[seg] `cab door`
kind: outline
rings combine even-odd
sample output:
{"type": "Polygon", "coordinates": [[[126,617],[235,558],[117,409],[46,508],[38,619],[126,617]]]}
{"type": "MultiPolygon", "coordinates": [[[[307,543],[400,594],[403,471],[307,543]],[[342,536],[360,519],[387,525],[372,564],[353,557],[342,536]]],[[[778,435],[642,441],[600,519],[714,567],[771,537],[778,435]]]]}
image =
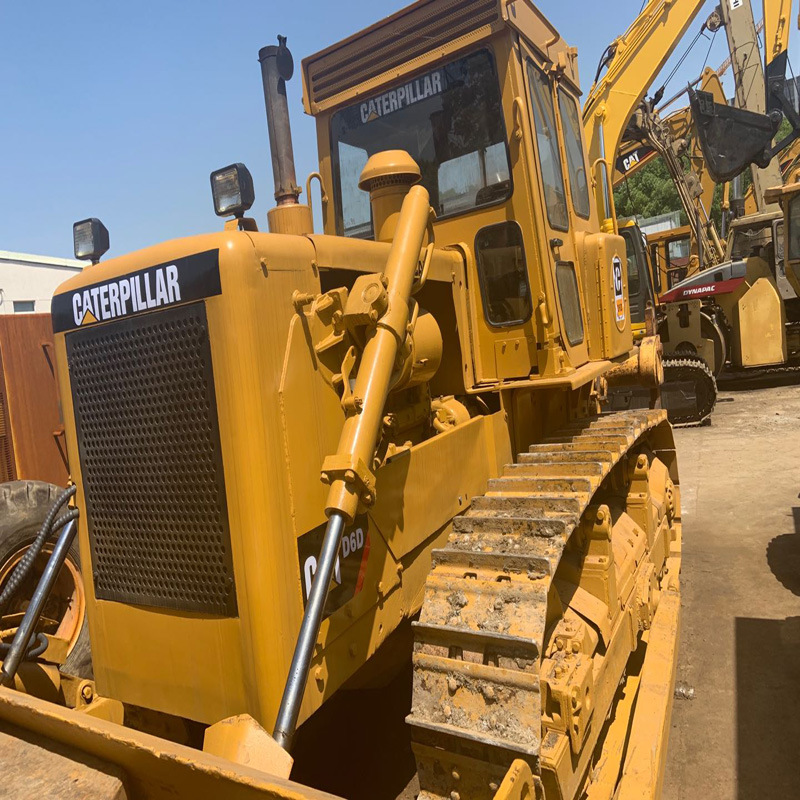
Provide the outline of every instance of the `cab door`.
{"type": "Polygon", "coordinates": [[[625,241],[629,303],[631,319],[634,329],[643,329],[646,321],[646,309],[648,304],[655,305],[655,296],[650,280],[650,271],[647,252],[640,229],[633,223],[626,226],[620,226],[619,232],[625,241]]]}
{"type": "Polygon", "coordinates": [[[538,225],[544,228],[542,262],[549,267],[556,291],[551,303],[557,310],[563,347],[573,368],[588,362],[585,311],[583,302],[584,292],[575,241],[576,226],[586,228],[591,212],[580,112],[575,95],[567,86],[560,86],[554,72],[547,70],[541,58],[529,44],[521,41],[520,50],[536,166],[531,173],[538,176],[538,185],[530,185],[534,207],[540,211],[538,225]],[[576,221],[576,209],[580,210],[583,220],[576,221]]]}

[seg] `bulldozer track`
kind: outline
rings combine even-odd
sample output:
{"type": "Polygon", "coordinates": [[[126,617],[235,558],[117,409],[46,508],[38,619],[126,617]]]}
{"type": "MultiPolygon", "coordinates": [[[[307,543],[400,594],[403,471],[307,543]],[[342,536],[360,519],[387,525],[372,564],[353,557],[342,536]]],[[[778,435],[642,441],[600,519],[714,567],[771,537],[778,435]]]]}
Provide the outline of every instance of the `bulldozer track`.
{"type": "Polygon", "coordinates": [[[502,476],[489,481],[487,494],[473,498],[470,509],[455,519],[447,546],[434,552],[419,621],[415,625],[413,700],[409,717],[421,788],[420,800],[451,800],[492,797],[513,759],[522,758],[538,773],[542,726],[540,675],[545,635],[549,625],[548,598],[564,548],[607,475],[656,426],[667,421],[665,410],[630,410],[574,422],[505,466],[502,476]]]}
{"type": "Polygon", "coordinates": [[[763,380],[776,377],[783,377],[800,376],[800,364],[794,363],[768,367],[757,367],[745,369],[740,369],[735,371],[726,369],[722,374],[718,381],[720,386],[725,386],[737,383],[763,380]]]}
{"type": "Polygon", "coordinates": [[[673,354],[665,355],[663,360],[664,370],[664,382],[662,386],[662,405],[666,408],[670,422],[676,427],[693,427],[701,425],[710,417],[715,407],[717,398],[717,382],[705,359],[693,353],[678,352],[673,354]],[[697,402],[691,412],[683,412],[664,403],[663,388],[681,381],[691,381],[694,385],[697,402]]]}

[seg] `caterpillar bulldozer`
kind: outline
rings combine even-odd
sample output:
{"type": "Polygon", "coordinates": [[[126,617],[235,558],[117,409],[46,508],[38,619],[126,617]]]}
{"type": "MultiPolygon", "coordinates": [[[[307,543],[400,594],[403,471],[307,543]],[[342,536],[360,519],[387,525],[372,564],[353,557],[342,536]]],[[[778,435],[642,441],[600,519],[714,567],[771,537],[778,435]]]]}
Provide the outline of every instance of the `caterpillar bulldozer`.
{"type": "MultiPolygon", "coordinates": [[[[677,459],[670,424],[657,402],[663,366],[656,336],[633,345],[623,238],[601,226],[581,124],[576,54],[534,4],[520,0],[423,0],[302,61],[304,108],[316,119],[324,233],[314,233],[311,206],[299,202],[286,102],[294,65],[284,39],[260,52],[276,197],[265,232],[247,213],[255,198],[252,177],[241,163],[211,173],[212,195],[225,230],[171,241],[104,261],[109,234],[95,217],[75,224],[76,255],[93,262],[52,298],[56,357],[73,485],[45,517],[39,538],[54,540],[51,556],[25,612],[4,618],[0,702],[0,781],[15,796],[72,796],[147,798],[323,798],[332,782],[303,785],[293,780],[349,731],[344,719],[312,731],[329,705],[360,687],[387,685],[409,662],[412,686],[407,725],[421,798],[657,798],[661,792],[675,672],[680,614],[681,509],[677,459]],[[81,552],[94,677],[59,669],[63,642],[42,627],[47,597],[76,536],[81,552]],[[603,410],[609,386],[633,379],[649,387],[653,407],[614,414],[603,410]]],[[[333,769],[360,779],[357,755],[333,769]]],[[[387,742],[379,757],[390,767],[398,751],[387,742]]]]}

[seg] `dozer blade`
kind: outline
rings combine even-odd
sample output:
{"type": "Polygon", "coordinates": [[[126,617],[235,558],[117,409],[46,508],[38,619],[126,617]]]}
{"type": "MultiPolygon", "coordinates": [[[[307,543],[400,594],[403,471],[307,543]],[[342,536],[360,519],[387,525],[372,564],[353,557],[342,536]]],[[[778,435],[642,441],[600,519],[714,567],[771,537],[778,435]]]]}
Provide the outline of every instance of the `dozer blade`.
{"type": "Polygon", "coordinates": [[[213,755],[100,719],[12,690],[0,688],[0,770],[3,796],[12,796],[21,800],[40,800],[45,797],[72,798],[92,798],[96,800],[201,800],[215,798],[230,800],[337,800],[334,796],[213,755]]]}
{"type": "Polygon", "coordinates": [[[769,163],[772,141],[778,130],[781,113],[766,115],[715,102],[711,93],[689,89],[690,104],[696,132],[709,174],[715,183],[730,181],[753,163],[764,168],[769,163]]]}

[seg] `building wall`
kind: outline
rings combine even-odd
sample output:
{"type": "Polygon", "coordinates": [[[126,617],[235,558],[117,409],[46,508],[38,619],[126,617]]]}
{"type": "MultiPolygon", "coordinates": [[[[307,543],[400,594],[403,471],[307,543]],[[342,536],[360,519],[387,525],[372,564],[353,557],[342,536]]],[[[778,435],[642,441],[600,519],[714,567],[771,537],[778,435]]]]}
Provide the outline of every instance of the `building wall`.
{"type": "Polygon", "coordinates": [[[637,218],[640,228],[645,234],[663,232],[681,226],[681,211],[674,211],[648,218],[637,218]]]}
{"type": "Polygon", "coordinates": [[[10,252],[0,250],[0,314],[6,314],[30,312],[49,312],[52,296],[59,285],[76,273],[82,270],[85,264],[79,260],[57,258],[10,252]]]}

